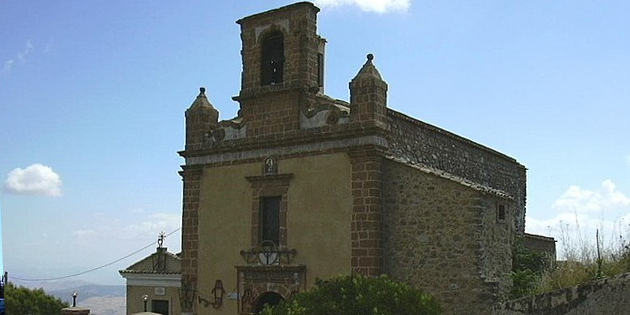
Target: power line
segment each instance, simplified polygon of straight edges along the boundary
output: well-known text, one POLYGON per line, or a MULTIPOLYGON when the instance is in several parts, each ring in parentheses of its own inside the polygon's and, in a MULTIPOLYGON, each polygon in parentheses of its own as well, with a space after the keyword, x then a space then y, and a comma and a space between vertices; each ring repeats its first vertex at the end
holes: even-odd
MULTIPOLYGON (((11 278, 22 281, 49 281, 60 280, 86 274, 92 272, 102 269, 132 256, 154 245, 155 242, 151 242, 151 243, 127 255, 106 264, 81 272, 69 275, 59 277, 51 278, 32 279, 28 279, 16 277, 11 278)), ((178 228, 164 236, 167 237, 175 233, 182 228, 178 228)))

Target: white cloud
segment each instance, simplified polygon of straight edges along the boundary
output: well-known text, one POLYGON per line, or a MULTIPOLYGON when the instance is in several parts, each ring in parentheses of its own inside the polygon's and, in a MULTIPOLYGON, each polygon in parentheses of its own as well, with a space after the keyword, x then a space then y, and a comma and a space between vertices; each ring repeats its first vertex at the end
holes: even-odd
POLYGON ((614 249, 618 246, 619 236, 626 237, 630 231, 628 224, 630 220, 630 199, 623 192, 619 191, 614 183, 610 180, 604 180, 598 190, 588 190, 574 185, 569 187, 553 204, 551 208, 555 211, 555 216, 543 220, 528 216, 526 220, 527 233, 547 235, 554 237, 557 241, 558 258, 562 258, 568 251, 581 250, 587 248, 595 248, 596 238, 596 231, 600 230, 600 238, 605 248, 614 249))
POLYGON ((34 49, 34 45, 32 43, 30 39, 26 41, 24 49, 16 53, 16 54, 15 58, 12 58, 6 61, 5 62, 2 71, 2 73, 8 73, 12 70, 16 60, 20 62, 22 64, 26 63, 27 57, 33 50, 34 49))
POLYGON ((12 59, 8 60, 4 63, 4 66, 2 70, 3 73, 7 73, 11 71, 12 68, 15 61, 12 59))
POLYGON ((132 213, 136 214, 140 214, 145 213, 146 210, 143 208, 134 208, 130 210, 132 213))
POLYGON ((375 12, 381 14, 390 12, 395 11, 400 11, 402 12, 407 11, 411 4, 411 0, 316 0, 317 5, 323 7, 334 7, 350 5, 351 6, 358 6, 361 10, 369 12, 375 12))
POLYGON ((610 180, 605 180, 601 185, 600 191, 594 191, 583 189, 577 186, 570 186, 568 190, 558 199, 554 203, 552 207, 557 211, 566 212, 600 212, 612 209, 623 207, 630 205, 630 199, 621 192, 617 190, 615 184, 610 180))
MULTIPOLYGON (((76 245, 85 246, 91 248, 102 246, 109 244, 127 244, 153 237, 157 241, 158 235, 162 232, 169 233, 178 229, 181 224, 181 215, 178 213, 155 213, 136 221, 130 217, 123 220, 106 216, 95 218, 91 224, 94 228, 74 230, 73 234, 76 245), (127 224, 123 224, 126 220, 127 224)), ((179 247, 180 231, 168 237, 166 244, 170 244, 170 247, 179 247)))
POLYGON ((26 58, 33 49, 33 46, 29 38, 26 43, 23 51, 17 53, 17 58, 21 63, 25 63, 26 62, 26 58))
POLYGON ((129 234, 137 234, 141 235, 154 234, 157 236, 160 232, 168 233, 178 228, 181 224, 181 217, 179 214, 165 213, 156 213, 148 217, 148 219, 140 223, 127 226, 123 229, 129 234))
POLYGON ((25 169, 17 168, 13 170, 8 174, 4 187, 4 191, 11 194, 43 196, 61 196, 61 192, 62 182, 59 175, 53 171, 53 169, 47 166, 38 163, 29 166, 25 169))

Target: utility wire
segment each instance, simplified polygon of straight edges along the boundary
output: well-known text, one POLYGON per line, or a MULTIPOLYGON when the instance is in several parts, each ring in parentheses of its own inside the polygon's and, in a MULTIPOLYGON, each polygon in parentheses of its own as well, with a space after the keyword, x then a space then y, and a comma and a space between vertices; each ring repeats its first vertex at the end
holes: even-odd
MULTIPOLYGON (((64 279, 74 277, 96 271, 102 269, 132 256, 152 246, 154 246, 155 242, 151 242, 151 243, 125 256, 115 260, 111 262, 85 271, 69 275, 59 277, 51 278, 29 279, 22 278, 16 277, 10 277, 13 279, 24 281, 51 281, 64 279)), ((167 237, 175 233, 182 228, 178 228, 164 236, 167 237)))

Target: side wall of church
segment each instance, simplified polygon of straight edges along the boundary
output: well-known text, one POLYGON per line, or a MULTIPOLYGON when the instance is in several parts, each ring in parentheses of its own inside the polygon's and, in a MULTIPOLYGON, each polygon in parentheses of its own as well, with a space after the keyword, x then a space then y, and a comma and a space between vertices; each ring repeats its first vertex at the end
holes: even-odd
MULTIPOLYGON (((286 247, 298 251, 291 265, 306 265, 306 284, 300 288, 313 286, 317 277, 323 279, 351 272, 351 243, 350 220, 352 208, 351 178, 352 168, 348 155, 344 153, 306 156, 283 159, 278 157, 278 174, 292 174, 286 193, 286 247)), ((205 166, 201 181, 201 194, 199 210, 198 293, 200 298, 210 300, 216 280, 221 280, 227 292, 237 292, 237 266, 247 265, 240 252, 252 249, 252 221, 256 219, 252 209, 258 206, 251 183, 246 177, 261 176, 263 160, 254 162, 228 165, 205 166)), ((237 314, 238 301, 225 298, 224 305, 217 309, 198 303, 198 314, 237 314)))
POLYGON ((390 143, 390 155, 413 164, 419 164, 442 170, 488 187, 505 191, 515 199, 516 212, 515 217, 517 230, 523 234, 525 225, 526 185, 526 171, 525 167, 512 158, 457 135, 409 117, 394 111, 389 111, 389 124, 392 135, 390 143))
POLYGON ((510 285, 505 276, 511 268, 511 243, 513 228, 509 215, 504 222, 497 222, 496 203, 506 203, 509 210, 513 202, 483 193, 454 181, 440 177, 388 159, 384 165, 384 216, 384 271, 396 280, 408 283, 434 295, 445 309, 446 314, 488 314, 492 305, 510 285))

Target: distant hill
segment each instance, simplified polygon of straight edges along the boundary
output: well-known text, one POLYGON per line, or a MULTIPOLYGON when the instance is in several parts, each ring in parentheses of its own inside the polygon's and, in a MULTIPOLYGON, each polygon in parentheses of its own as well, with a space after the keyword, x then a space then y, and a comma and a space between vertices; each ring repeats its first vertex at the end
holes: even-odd
POLYGON ((104 285, 88 284, 84 285, 56 290, 47 291, 48 293, 61 299, 65 301, 72 302, 72 292, 78 292, 77 303, 81 302, 94 297, 125 297, 126 287, 123 285, 104 285))
POLYGON ((90 308, 90 315, 126 315, 126 299, 123 295, 122 297, 92 297, 85 300, 81 303, 82 307, 90 308))
POLYGON ((33 283, 16 281, 16 285, 32 288, 43 288, 47 293, 71 304, 73 292, 78 292, 77 302, 77 306, 88 308, 91 310, 90 315, 126 315, 126 285, 100 285, 82 281, 69 281, 53 282, 33 283))

